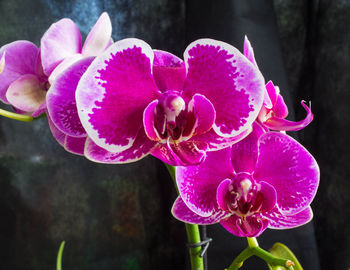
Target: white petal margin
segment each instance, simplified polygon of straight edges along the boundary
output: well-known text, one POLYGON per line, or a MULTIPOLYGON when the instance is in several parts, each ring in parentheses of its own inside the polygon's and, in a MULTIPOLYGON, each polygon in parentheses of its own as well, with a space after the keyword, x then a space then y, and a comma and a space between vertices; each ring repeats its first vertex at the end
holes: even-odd
POLYGON ((119 41, 113 44, 104 52, 100 55, 96 57, 82 77, 78 85, 76 93, 76 100, 79 117, 83 126, 91 140, 99 146, 113 153, 118 153, 127 149, 133 145, 135 138, 130 138, 127 145, 107 144, 104 138, 99 138, 98 133, 89 122, 89 116, 94 108, 100 108, 94 104, 103 100, 105 92, 105 90, 101 85, 102 81, 96 78, 99 70, 106 68, 106 61, 110 60, 112 55, 135 46, 140 47, 142 52, 150 59, 151 68, 153 64, 154 55, 151 47, 145 42, 139 39, 131 38, 127 38, 119 41))

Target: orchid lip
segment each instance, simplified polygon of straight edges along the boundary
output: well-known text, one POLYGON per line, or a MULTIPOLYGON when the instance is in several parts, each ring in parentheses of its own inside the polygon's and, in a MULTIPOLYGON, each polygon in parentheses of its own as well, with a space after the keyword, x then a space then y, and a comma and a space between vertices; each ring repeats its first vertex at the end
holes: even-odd
POLYGON ((218 196, 223 196, 220 198, 218 198, 218 202, 222 210, 238 216, 242 218, 254 215, 261 212, 265 212, 264 205, 264 191, 261 185, 255 181, 251 174, 245 173, 239 173, 231 178, 233 179, 227 179, 222 182, 222 186, 220 187, 218 192, 218 196))
POLYGON ((192 112, 187 108, 189 107, 184 100, 177 91, 167 91, 160 97, 157 104, 154 109, 154 113, 152 117, 154 117, 154 131, 157 137, 157 141, 168 144, 172 143, 176 145, 181 142, 189 139, 193 135, 195 126, 196 120, 193 121, 193 117, 192 112))

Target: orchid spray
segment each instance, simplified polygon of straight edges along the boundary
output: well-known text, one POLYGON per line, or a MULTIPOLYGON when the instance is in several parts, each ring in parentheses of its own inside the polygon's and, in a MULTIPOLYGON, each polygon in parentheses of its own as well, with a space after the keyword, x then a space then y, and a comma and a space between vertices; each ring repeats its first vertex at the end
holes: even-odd
MULTIPOLYGON (((244 42, 244 53, 227 43, 210 39, 201 39, 193 42, 186 48, 183 59, 165 51, 152 49, 150 45, 140 39, 130 38, 114 42, 111 38, 112 28, 108 14, 103 12, 83 44, 79 29, 71 19, 63 19, 50 26, 41 39, 40 48, 28 41, 15 41, 0 48, 0 100, 13 107, 14 112, 0 111, 1 115, 21 121, 31 121, 42 115, 46 115, 52 135, 68 152, 84 156, 94 162, 116 164, 134 162, 150 154, 164 162, 168 169, 179 193, 172 209, 173 216, 185 223, 189 243, 192 270, 204 270, 203 249, 197 224, 208 225, 219 222, 228 232, 237 237, 248 237, 248 247, 234 259, 228 270, 239 269, 249 256, 256 255, 266 261, 270 269, 302 269, 295 257, 285 246, 278 244, 269 252, 259 248, 256 238, 267 228, 286 229, 300 226, 313 219, 310 204, 316 193, 319 181, 319 168, 314 158, 303 146, 287 135, 285 131, 302 129, 313 120, 311 108, 302 103, 308 116, 298 122, 287 121, 288 109, 278 88, 271 81, 266 84, 254 58, 254 52, 248 38, 244 42)), ((57 264, 61 270, 62 245, 57 264)))

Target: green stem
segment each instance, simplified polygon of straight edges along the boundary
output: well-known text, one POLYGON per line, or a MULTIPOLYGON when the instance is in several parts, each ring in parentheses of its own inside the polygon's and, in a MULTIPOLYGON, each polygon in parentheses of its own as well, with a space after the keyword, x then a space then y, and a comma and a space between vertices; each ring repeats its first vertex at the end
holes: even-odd
MULTIPOLYGON (((189 250, 191 265, 191 269, 194 270, 204 270, 204 266, 203 259, 200 255, 202 248, 200 247, 190 247, 189 250)), ((201 242, 200 234, 199 230, 198 225, 185 223, 185 226, 187 235, 188 243, 191 244, 196 244, 201 242)), ((173 181, 178 194, 180 194, 179 193, 176 182, 175 167, 164 163, 168 170, 171 177, 173 181)))
POLYGON ((234 260, 227 270, 236 270, 240 268, 243 264, 245 260, 254 255, 257 256, 265 261, 271 265, 276 266, 281 266, 285 267, 289 270, 294 270, 293 266, 294 264, 291 260, 279 258, 275 256, 261 248, 260 248, 256 238, 255 237, 251 238, 247 237, 248 245, 248 247, 241 252, 234 260))
POLYGON ((250 248, 259 247, 259 245, 256 238, 254 237, 251 238, 247 237, 248 245, 250 248))
POLYGON ((1 115, 8 118, 20 121, 29 122, 33 121, 35 118, 31 117, 33 116, 23 115, 7 111, 6 110, 0 109, 0 115, 1 115))
POLYGON ((236 270, 243 266, 244 261, 253 255, 252 251, 250 247, 248 247, 242 251, 234 260, 227 270, 236 270))
MULTIPOLYGON (((190 259, 191 263, 191 269, 194 270, 204 270, 204 266, 203 259, 200 255, 202 249, 199 245, 199 247, 189 248, 190 259)), ((188 243, 193 244, 200 243, 201 241, 198 225, 185 223, 185 226, 187 235, 188 243)))
POLYGON ((289 269, 293 269, 291 268, 294 264, 293 262, 287 259, 284 259, 276 257, 270 253, 259 247, 253 247, 252 250, 253 254, 257 256, 265 261, 270 264, 275 265, 283 266, 288 268, 289 269))
POLYGON ((65 242, 66 241, 62 241, 60 246, 59 249, 57 257, 56 268, 58 270, 62 270, 62 258, 65 242))

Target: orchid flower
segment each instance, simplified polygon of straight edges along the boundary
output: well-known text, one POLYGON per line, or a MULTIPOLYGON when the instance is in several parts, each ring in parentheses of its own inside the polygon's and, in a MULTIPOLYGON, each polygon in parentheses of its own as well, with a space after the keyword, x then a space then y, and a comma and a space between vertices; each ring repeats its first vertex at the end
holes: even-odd
POLYGON ((43 69, 45 74, 49 77, 49 82, 52 84, 57 76, 59 74, 78 60, 87 57, 96 56, 104 51, 113 42, 111 38, 112 28, 111 22, 108 13, 103 12, 91 30, 86 39, 82 47, 82 39, 81 34, 77 26, 71 19, 65 18, 51 25, 47 31, 46 31, 41 40, 41 48, 43 69))
POLYGON ((28 41, 16 41, 3 46, 0 50, 0 77, 0 100, 7 104, 11 104, 18 113, 25 114, 29 114, 36 117, 45 111, 45 100, 46 92, 49 86, 47 77, 43 72, 40 55, 40 50, 32 43, 28 41))
POLYGON ((200 224, 211 224, 219 222, 229 232, 240 237, 258 237, 266 228, 277 229, 284 229, 293 228, 304 224, 312 219, 312 210, 309 206, 315 195, 319 182, 319 168, 314 158, 303 146, 287 135, 279 132, 267 132, 258 123, 254 123, 253 131, 244 139, 231 147, 218 151, 208 153, 207 159, 198 166, 178 167, 176 171, 176 176, 180 197, 175 201, 172 212, 176 218, 187 223, 200 224))
POLYGON ((16 41, 6 45, 0 49, 0 100, 5 103, 10 104, 14 107, 15 111, 22 114, 30 114, 35 118, 45 111, 46 107, 45 99, 47 90, 61 72, 78 60, 85 57, 95 56, 103 51, 112 43, 111 36, 111 23, 107 13, 103 13, 87 37, 82 49, 81 46, 81 34, 74 22, 69 19, 63 19, 51 26, 44 35, 41 41, 41 49, 37 48, 34 44, 28 41, 16 41))
MULTIPOLYGON (((266 85, 265 95, 264 98, 263 105, 259 114, 258 119, 264 126, 268 128, 273 130, 284 131, 296 131, 302 129, 312 122, 313 118, 313 115, 311 111, 311 106, 307 106, 304 101, 301 101, 301 105, 303 106, 306 111, 307 115, 303 120, 296 122, 290 121, 285 119, 288 115, 288 109, 280 93, 279 87, 274 85, 270 80, 266 85)), ((257 66, 255 58, 253 49, 247 37, 245 37, 244 44, 244 54, 250 62, 257 66)))
POLYGON ((125 39, 115 43, 93 61, 79 82, 76 94, 76 101, 79 117, 88 137, 85 147, 85 156, 93 161, 107 163, 124 163, 138 160, 150 153, 170 165, 182 165, 197 164, 204 160, 207 151, 224 148, 240 140, 248 135, 262 105, 264 86, 264 80, 258 69, 253 65, 234 47, 226 43, 209 39, 198 40, 189 45, 184 54, 184 61, 165 51, 153 50, 146 42, 136 39, 125 39))

